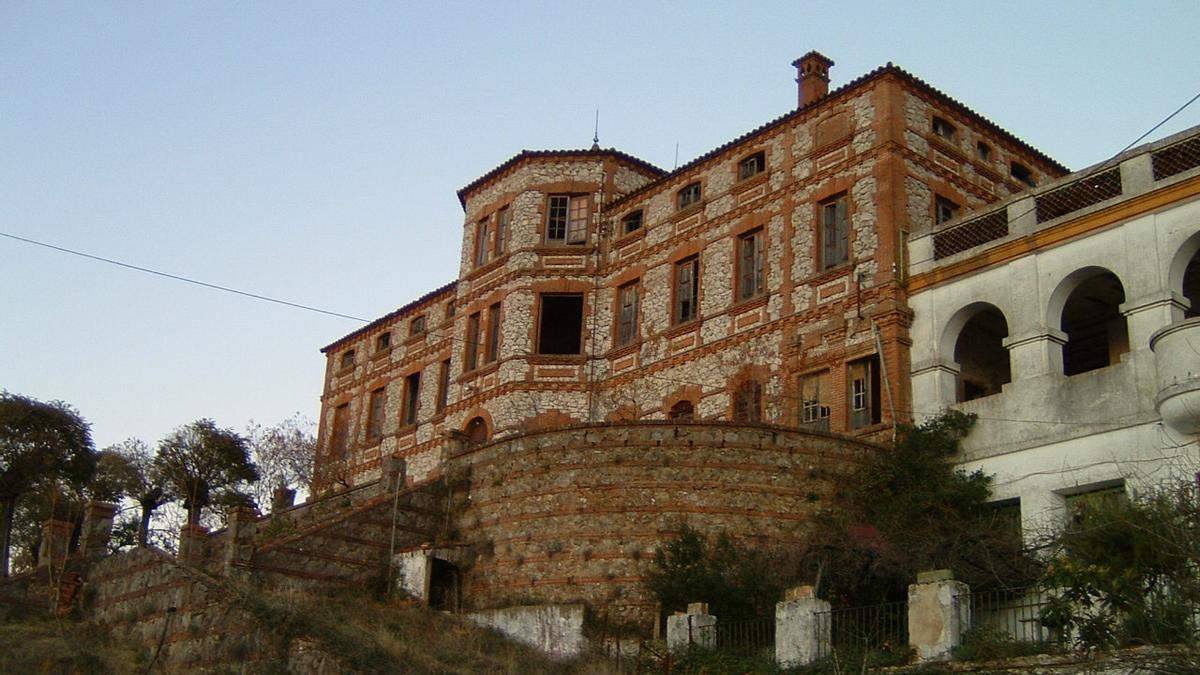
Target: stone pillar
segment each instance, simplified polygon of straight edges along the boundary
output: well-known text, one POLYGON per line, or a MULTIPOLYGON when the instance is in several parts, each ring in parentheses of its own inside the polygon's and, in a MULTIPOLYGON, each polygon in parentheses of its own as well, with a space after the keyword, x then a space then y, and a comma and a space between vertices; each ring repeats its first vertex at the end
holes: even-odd
POLYGON ((289 508, 293 506, 296 494, 296 490, 281 485, 273 491, 271 501, 271 513, 273 514, 279 511, 289 508))
POLYGON ((180 531, 177 558, 181 561, 195 564, 200 562, 206 557, 209 532, 207 528, 199 525, 185 524, 180 531))
POLYGON ((814 588, 807 585, 787 589, 783 602, 776 603, 775 616, 776 625, 775 636, 775 660, 781 668, 792 668, 807 665, 816 661, 829 646, 831 637, 831 624, 829 620, 830 603, 816 598, 814 588))
POLYGON ((1063 346, 1067 341, 1067 335, 1058 329, 1042 328, 1038 332, 1004 339, 1002 344, 1009 350, 1012 381, 1018 381, 1046 375, 1063 375, 1063 346))
POLYGON ((384 475, 387 486, 387 492, 391 493, 403 488, 406 482, 406 459, 389 455, 385 460, 384 465, 384 475))
POLYGON ((1007 207, 1007 212, 1009 224, 1009 234, 1027 234, 1037 229, 1036 199, 1032 196, 1028 196, 1010 203, 1007 207))
POLYGON ((1162 328, 1183 321, 1185 313, 1185 298, 1173 292, 1167 292, 1157 297, 1148 297, 1123 303, 1119 308, 1126 319, 1130 351, 1145 350, 1150 348, 1151 337, 1162 328))
POLYGON ((970 626, 969 588, 966 584, 954 580, 950 569, 918 573, 917 582, 908 587, 908 618, 909 640, 920 661, 944 660, 950 658, 953 650, 961 644, 963 632, 970 626))
POLYGON ((257 521, 257 515, 255 509, 245 506, 238 506, 231 509, 228 515, 222 563, 222 567, 226 575, 231 574, 234 568, 243 567, 249 563, 253 552, 257 521))
POLYGON ((102 557, 106 554, 117 509, 117 505, 112 503, 97 501, 92 501, 87 504, 84 516, 80 544, 81 555, 85 561, 93 561, 102 557))
POLYGON ((62 570, 69 550, 74 524, 68 521, 51 519, 45 522, 40 544, 37 564, 38 568, 48 568, 52 570, 62 570))
POLYGON ((947 407, 953 405, 957 400, 958 379, 960 374, 959 365, 932 361, 913 365, 911 378, 913 408, 920 413, 913 413, 917 418, 930 417, 947 407))
POLYGON ((709 614, 707 603, 698 602, 689 604, 686 612, 678 612, 667 618, 667 646, 669 651, 685 650, 692 646, 708 648, 716 648, 716 629, 717 617, 709 614))

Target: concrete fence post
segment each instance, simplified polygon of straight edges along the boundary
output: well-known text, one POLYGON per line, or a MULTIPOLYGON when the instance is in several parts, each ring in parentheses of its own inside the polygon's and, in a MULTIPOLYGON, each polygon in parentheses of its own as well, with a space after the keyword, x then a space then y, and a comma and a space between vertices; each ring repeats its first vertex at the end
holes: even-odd
POLYGON ((52 519, 44 522, 42 538, 39 546, 37 568, 47 568, 53 570, 61 570, 69 551, 74 524, 69 521, 52 519))
POLYGON ((677 612, 667 619, 667 643, 668 651, 676 651, 685 650, 692 646, 708 648, 716 648, 716 629, 717 617, 709 614, 707 603, 697 602, 688 604, 687 612, 677 612))
POLYGON ((946 660, 952 657, 953 650, 961 644, 963 633, 970 625, 969 587, 964 583, 954 580, 950 569, 918 573, 917 582, 908 587, 908 623, 910 644, 916 651, 920 661, 946 660))
POLYGON ((782 668, 792 668, 816 662, 822 653, 822 647, 829 647, 831 626, 826 618, 831 609, 830 602, 815 598, 815 589, 809 584, 786 589, 784 600, 775 605, 775 660, 782 668))
POLYGON ((257 527, 257 515, 254 508, 243 506, 231 508, 227 518, 227 525, 225 535, 225 549, 223 555, 222 566, 226 575, 230 574, 234 568, 247 565, 250 561, 253 553, 254 539, 257 527))
POLYGON ((116 514, 118 508, 116 504, 99 501, 90 501, 86 507, 81 531, 80 548, 81 557, 88 562, 94 561, 102 557, 106 554, 116 514))

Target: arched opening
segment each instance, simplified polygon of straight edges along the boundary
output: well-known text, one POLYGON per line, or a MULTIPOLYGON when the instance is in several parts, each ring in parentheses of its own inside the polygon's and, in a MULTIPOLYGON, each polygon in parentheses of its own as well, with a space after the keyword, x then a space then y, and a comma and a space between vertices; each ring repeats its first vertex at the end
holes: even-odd
POLYGON ((461 572, 456 566, 449 562, 436 557, 431 559, 430 581, 428 603, 430 608, 439 610, 452 611, 458 611, 461 606, 461 572))
POLYGON ((1061 318, 1061 328, 1068 338, 1063 348, 1064 373, 1069 376, 1105 367, 1118 362, 1120 355, 1129 351, 1129 341, 1126 320, 1119 308, 1126 298, 1121 282, 1112 272, 1098 271, 1078 284, 1071 292, 1064 303, 1061 318))
POLYGON ((1011 381, 1011 371, 1009 353, 1002 341, 1008 336, 1008 326, 1003 313, 993 305, 983 305, 966 321, 958 335, 954 349, 954 359, 960 369, 957 401, 968 401, 999 393, 1003 385, 1011 381))
POLYGON ((469 421, 465 428, 465 432, 467 436, 468 446, 473 447, 481 445, 487 442, 489 434, 487 422, 481 417, 475 417, 469 421))
POLYGON ((694 406, 690 400, 680 400, 672 406, 668 414, 668 419, 674 421, 689 422, 694 420, 694 406))
POLYGON ((762 418, 762 385, 754 380, 748 380, 739 385, 734 394, 734 403, 733 420, 740 422, 759 422, 762 418))
POLYGON ((1184 272, 1182 286, 1182 294, 1190 302, 1190 306, 1185 312, 1185 318, 1192 318, 1200 316, 1200 249, 1189 260, 1184 272))

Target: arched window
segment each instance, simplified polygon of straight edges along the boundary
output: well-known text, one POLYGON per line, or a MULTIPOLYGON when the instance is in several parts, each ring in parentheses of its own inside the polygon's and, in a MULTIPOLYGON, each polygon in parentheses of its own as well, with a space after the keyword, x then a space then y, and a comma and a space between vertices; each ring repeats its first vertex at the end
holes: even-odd
POLYGON ((1126 320, 1119 307, 1125 300, 1125 294, 1121 282, 1113 273, 1101 270, 1082 281, 1068 296, 1062 310, 1061 329, 1067 334, 1067 342, 1063 349, 1064 374, 1069 376, 1105 367, 1118 362, 1120 355, 1129 352, 1129 341, 1126 320))
POLYGON ((469 421, 466 427, 465 432, 467 436, 469 448, 481 445, 487 442, 489 434, 488 426, 485 420, 481 417, 475 417, 469 421))
POLYGON ((963 326, 955 343, 954 358, 960 369, 957 400, 966 401, 1000 393, 1002 385, 1011 382, 1011 370, 1008 350, 1002 343, 1008 332, 1008 327, 1004 315, 993 305, 982 305, 963 326))
POLYGON ((739 385, 734 395, 734 421, 745 422, 760 422, 762 417, 762 385, 756 381, 750 380, 739 385))
POLYGON ((1200 250, 1191 257, 1187 265, 1183 279, 1183 295, 1190 301, 1190 306, 1185 313, 1186 318, 1200 317, 1200 250))
POLYGON ((682 400, 673 405, 668 414, 668 419, 674 421, 689 422, 694 420, 694 406, 689 400, 682 400))

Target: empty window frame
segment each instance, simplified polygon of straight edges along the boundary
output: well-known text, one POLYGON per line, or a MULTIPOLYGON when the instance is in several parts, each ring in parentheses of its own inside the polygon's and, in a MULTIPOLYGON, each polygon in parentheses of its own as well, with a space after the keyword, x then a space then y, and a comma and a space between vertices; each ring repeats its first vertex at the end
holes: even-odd
POLYGON ((496 217, 495 249, 495 256, 500 258, 506 251, 506 247, 508 243, 509 229, 511 214, 509 207, 506 206, 499 210, 496 217))
POLYGON ((575 355, 582 353, 583 294, 545 294, 540 297, 540 314, 538 340, 538 354, 575 355))
POLYGON ((478 368, 478 358, 480 350, 480 313, 477 312, 470 315, 467 322, 464 367, 464 371, 470 371, 478 368))
POLYGON ((674 404, 668 413, 668 419, 674 421, 678 421, 689 422, 694 420, 694 406, 692 402, 687 400, 681 400, 674 404))
POLYGON ((695 320, 698 316, 698 312, 700 261, 697 255, 676 263, 674 273, 674 296, 673 323, 679 324, 695 320))
POLYGON ((455 316, 456 312, 456 306, 454 301, 452 299, 446 303, 444 316, 447 320, 451 319, 455 316))
POLYGON ((990 162, 992 155, 992 151, 990 146, 986 142, 979 141, 977 144, 977 153, 980 160, 984 162, 990 162))
POLYGON ((420 315, 413 318, 410 323, 410 335, 414 336, 422 334, 426 331, 426 319, 425 315, 420 315))
POLYGON ((1121 280, 1112 273, 1107 271, 1094 274, 1079 284, 1068 296, 1061 314, 1061 330, 1067 335, 1067 341, 1062 350, 1064 374, 1070 376, 1102 368, 1119 363, 1121 355, 1130 351, 1129 331, 1126 318, 1120 309, 1126 298, 1121 280))
POLYGON ((465 432, 467 436, 467 443, 469 447, 475 447, 483 444, 487 442, 489 436, 489 432, 487 422, 481 417, 475 417, 468 422, 465 428, 465 432))
POLYGON ((954 142, 956 135, 956 130, 955 126, 941 117, 933 116, 931 127, 934 134, 948 141, 954 142))
POLYGON ((355 349, 350 349, 343 352, 340 359, 340 369, 348 369, 353 367, 355 362, 355 349))
POLYGON ((390 331, 388 332, 382 333, 376 337, 375 346, 377 352, 383 352, 391 349, 391 339, 392 335, 390 331))
POLYGON ((415 424, 417 419, 419 404, 421 373, 418 371, 409 375, 405 378, 404 405, 402 416, 402 423, 407 426, 415 424))
POLYGON ((486 345, 484 360, 485 363, 491 363, 496 361, 498 357, 498 350, 500 335, 501 303, 495 303, 489 307, 488 314, 488 325, 486 345))
POLYGON ((1027 167, 1013 160, 1010 166, 1010 172, 1013 178, 1025 184, 1030 187, 1035 187, 1037 183, 1033 176, 1032 171, 1027 167))
POLYGON ((587 222, 589 214, 589 197, 585 195, 552 195, 549 199, 546 229, 546 243, 558 245, 564 244, 573 245, 585 244, 587 239, 587 222))
POLYGON ((474 263, 476 267, 486 265, 489 259, 489 226, 488 219, 484 218, 477 222, 476 231, 474 263))
POLYGON ((700 182, 696 182, 686 186, 677 193, 677 207, 679 211, 694 206, 699 205, 702 195, 700 182))
POLYGON ((762 420, 762 402, 763 392, 761 383, 754 380, 749 380, 740 384, 734 393, 734 406, 733 415, 734 421, 743 422, 758 422, 762 420))
POLYGON ((349 434, 349 404, 345 403, 336 407, 334 413, 329 448, 330 455, 341 456, 346 452, 348 446, 349 434))
POLYGON ((1066 495, 1064 499, 1068 515, 1076 525, 1085 523, 1099 511, 1113 508, 1129 501, 1123 479, 1115 484, 1066 495))
POLYGON ((377 440, 382 437, 386 405, 386 388, 380 387, 370 392, 367 425, 367 438, 372 441, 377 440))
POLYGON ((642 209, 638 209, 624 215, 621 219, 621 230, 622 234, 628 234, 636 231, 642 228, 643 224, 644 213, 642 209))
POLYGON ((831 391, 829 370, 803 376, 800 382, 801 408, 801 425, 808 428, 824 431, 830 431, 830 413, 831 407, 827 397, 831 391))
POLYGON ((848 363, 848 372, 849 420, 851 429, 857 429, 880 423, 881 419, 880 400, 880 377, 878 356, 873 356, 848 363))
POLYGON ((960 206, 952 200, 939 195, 935 197, 935 223, 940 224, 957 218, 960 210, 960 206))
POLYGON ((847 196, 843 194, 820 203, 821 220, 822 258, 822 269, 828 269, 849 261, 849 226, 847 196))
POLYGON ((765 151, 759 151, 741 160, 738 165, 738 180, 744 180, 765 172, 766 167, 765 162, 765 151))
POLYGON ((435 406, 436 412, 440 413, 444 411, 447 406, 450 380, 450 360, 446 359, 440 363, 439 372, 438 388, 435 406))
POLYGON ((739 300, 746 300, 757 296, 765 292, 764 260, 765 256, 765 238, 763 230, 760 229, 740 236, 737 241, 738 256, 737 269, 737 296, 739 300))
POLYGON ((638 336, 639 309, 640 299, 640 289, 639 282, 633 281, 618 288, 618 319, 617 346, 627 345, 637 340, 638 336))

